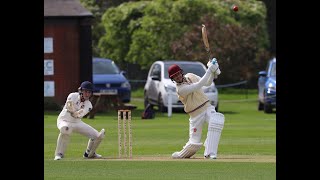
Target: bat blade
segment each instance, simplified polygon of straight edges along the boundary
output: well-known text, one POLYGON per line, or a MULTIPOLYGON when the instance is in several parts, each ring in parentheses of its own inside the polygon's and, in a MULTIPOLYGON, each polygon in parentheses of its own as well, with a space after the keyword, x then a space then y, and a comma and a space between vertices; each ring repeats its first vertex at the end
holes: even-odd
POLYGON ((207 32, 206 28, 204 24, 202 24, 202 37, 205 48, 208 53, 210 50, 210 46, 208 41, 207 32))
POLYGON ((210 48, 209 42, 208 40, 206 27, 203 23, 202 26, 202 37, 205 48, 206 52, 207 51, 209 62, 213 56, 211 51, 210 48))

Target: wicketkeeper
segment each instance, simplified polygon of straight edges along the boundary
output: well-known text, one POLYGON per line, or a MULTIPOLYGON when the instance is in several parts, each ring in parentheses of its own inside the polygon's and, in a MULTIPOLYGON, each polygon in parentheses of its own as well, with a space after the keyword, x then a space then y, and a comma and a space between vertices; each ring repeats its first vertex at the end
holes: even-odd
POLYGON ((225 119, 223 114, 216 112, 214 106, 210 104, 208 97, 204 93, 202 89, 203 86, 210 86, 215 78, 216 79, 221 72, 217 60, 214 58, 207 63, 208 69, 202 78, 192 73, 183 74, 183 70, 177 65, 171 65, 168 70, 169 77, 176 83, 176 88, 179 100, 184 104, 184 111, 189 114, 189 139, 187 143, 183 146, 182 150, 178 152, 174 152, 172 155, 173 158, 189 158, 195 154, 202 146, 201 140, 202 128, 205 122, 209 123, 208 124, 208 128, 207 137, 204 144, 205 148, 204 154, 204 158, 211 159, 217 159, 217 153, 221 132, 223 128, 225 119))
POLYGON ((99 132, 95 129, 81 120, 82 117, 89 113, 92 108, 92 105, 89 99, 92 95, 93 87, 92 83, 88 81, 81 82, 81 84, 77 92, 70 93, 68 96, 65 104, 57 119, 57 126, 60 131, 57 141, 57 144, 55 152, 55 156, 54 160, 59 160, 64 157, 67 145, 68 145, 71 133, 75 132, 83 135, 89 138, 88 144, 86 149, 83 155, 84 158, 99 158, 103 157, 95 152, 100 143, 105 135, 105 130, 103 129, 99 132))

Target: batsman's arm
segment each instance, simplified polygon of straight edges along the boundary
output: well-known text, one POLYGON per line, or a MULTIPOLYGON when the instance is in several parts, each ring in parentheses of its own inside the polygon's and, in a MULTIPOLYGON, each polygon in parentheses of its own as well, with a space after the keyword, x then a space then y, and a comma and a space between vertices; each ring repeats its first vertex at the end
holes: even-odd
MULTIPOLYGON (((214 78, 214 74, 212 73, 211 73, 208 79, 208 80, 204 86, 210 86, 212 83, 214 78)), ((199 75, 194 75, 197 79, 197 81, 200 81, 201 77, 197 76, 199 75)))
POLYGON ((202 88, 208 81, 209 77, 214 71, 217 66, 213 65, 209 67, 203 77, 198 82, 188 85, 183 85, 178 88, 178 93, 179 95, 184 97, 193 92, 202 88))
POLYGON ((215 77, 214 73, 211 73, 206 84, 203 86, 210 86, 215 78, 215 77))

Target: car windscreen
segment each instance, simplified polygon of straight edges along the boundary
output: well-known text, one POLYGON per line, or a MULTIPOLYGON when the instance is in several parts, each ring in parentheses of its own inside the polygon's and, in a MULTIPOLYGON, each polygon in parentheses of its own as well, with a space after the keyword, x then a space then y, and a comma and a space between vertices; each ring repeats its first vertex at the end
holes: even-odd
POLYGON ((93 70, 93 74, 119 74, 120 72, 119 68, 116 65, 113 61, 95 61, 92 66, 93 70))
POLYGON ((166 79, 169 79, 168 70, 168 69, 172 64, 176 64, 182 69, 184 74, 191 73, 193 73, 201 77, 205 74, 206 71, 205 70, 201 64, 188 64, 176 62, 176 63, 165 64, 165 71, 164 75, 166 79))
POLYGON ((270 75, 271 76, 276 76, 276 63, 273 63, 271 68, 270 75))

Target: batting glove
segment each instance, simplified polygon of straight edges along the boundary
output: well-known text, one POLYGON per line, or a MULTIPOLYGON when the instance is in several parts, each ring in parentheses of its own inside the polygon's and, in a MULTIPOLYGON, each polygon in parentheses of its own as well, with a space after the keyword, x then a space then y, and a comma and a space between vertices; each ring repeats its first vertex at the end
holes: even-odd
POLYGON ((207 65, 209 69, 210 69, 212 73, 219 73, 216 75, 219 75, 220 74, 219 65, 216 59, 217 58, 214 58, 208 62, 207 65))
POLYGON ((212 65, 216 63, 217 63, 217 59, 216 58, 212 58, 212 59, 208 61, 207 66, 208 68, 212 65))
POLYGON ((212 65, 217 64, 218 68, 213 72, 214 74, 214 78, 216 79, 219 74, 220 76, 221 71, 220 71, 218 63, 216 58, 212 58, 212 60, 208 61, 207 65, 208 67, 208 68, 212 65))

